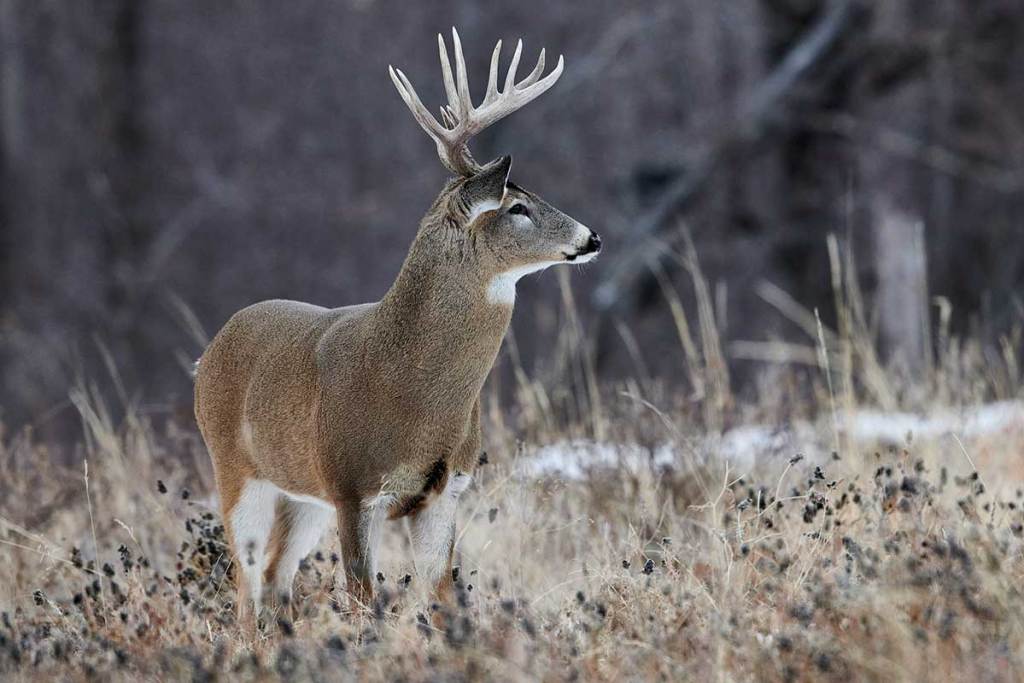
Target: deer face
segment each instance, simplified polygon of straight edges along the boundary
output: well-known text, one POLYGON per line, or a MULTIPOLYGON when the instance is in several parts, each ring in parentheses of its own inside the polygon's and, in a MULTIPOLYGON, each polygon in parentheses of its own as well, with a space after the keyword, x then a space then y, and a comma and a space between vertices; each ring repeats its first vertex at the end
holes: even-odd
POLYGON ((534 194, 508 181, 511 157, 504 157, 490 163, 477 174, 465 180, 459 190, 460 204, 466 207, 466 231, 477 244, 477 251, 481 256, 480 267, 486 270, 492 282, 487 295, 492 301, 506 303, 514 299, 514 283, 524 275, 555 265, 566 263, 584 263, 596 257, 601 248, 601 240, 597 233, 553 207, 534 194))
POLYGON ((400 69, 388 67, 393 83, 420 126, 435 143, 442 163, 458 177, 438 200, 449 211, 448 219, 463 227, 460 233, 471 246, 476 268, 489 279, 487 297, 493 303, 513 303, 516 281, 524 275, 559 263, 581 263, 593 259, 600 250, 601 241, 597 234, 551 206, 532 193, 507 182, 512 158, 503 157, 485 166, 477 164, 466 145, 473 136, 535 99, 552 87, 561 75, 564 63, 560 56, 554 69, 545 76, 545 52, 543 48, 532 72, 517 82, 517 70, 522 52, 522 41, 518 41, 502 87, 497 83, 502 42, 498 41, 492 54, 485 97, 478 106, 471 99, 465 61, 458 32, 453 28, 452 39, 455 61, 454 74, 444 38, 439 34, 438 42, 442 73, 448 104, 441 107, 441 121, 437 120, 419 98, 410 80, 400 69))

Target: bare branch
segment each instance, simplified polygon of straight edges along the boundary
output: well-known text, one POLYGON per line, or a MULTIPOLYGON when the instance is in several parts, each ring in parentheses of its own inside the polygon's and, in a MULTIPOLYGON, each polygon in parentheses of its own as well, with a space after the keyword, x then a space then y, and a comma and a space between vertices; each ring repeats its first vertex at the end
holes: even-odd
POLYGON ((758 142, 762 141, 782 102, 814 65, 820 62, 851 22, 857 6, 856 0, 832 0, 827 10, 739 109, 733 126, 724 126, 730 132, 694 154, 685 165, 686 170, 662 194, 659 200, 636 221, 630 232, 637 237, 637 246, 617 260, 617 264, 595 290, 591 301, 599 311, 608 311, 623 305, 624 294, 640 276, 647 272, 654 245, 648 237, 664 228, 669 218, 687 206, 705 186, 721 163, 739 150, 750 154, 758 142))

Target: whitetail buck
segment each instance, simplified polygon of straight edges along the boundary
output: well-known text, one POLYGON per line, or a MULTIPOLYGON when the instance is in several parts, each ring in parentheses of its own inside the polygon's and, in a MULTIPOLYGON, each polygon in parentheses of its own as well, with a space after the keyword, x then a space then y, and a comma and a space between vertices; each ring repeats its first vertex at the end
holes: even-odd
POLYGON ((563 62, 544 78, 544 51, 530 76, 515 82, 522 43, 517 46, 501 91, 497 84, 500 40, 493 53, 486 94, 480 106, 473 106, 459 36, 453 29, 455 68, 454 79, 443 39, 438 36, 447 101, 440 122, 429 113, 402 71, 391 69, 391 79, 422 128, 435 141, 442 163, 457 176, 447 183, 423 219, 397 279, 379 302, 330 309, 281 299, 257 303, 234 314, 198 361, 195 382, 195 414, 213 462, 224 520, 240 572, 238 594, 240 620, 247 624, 260 609, 264 583, 272 585, 273 597, 288 599, 299 562, 311 551, 332 519, 337 520, 349 594, 358 605, 372 597, 375 549, 384 520, 409 517, 415 570, 431 581, 440 600, 450 593, 456 505, 478 461, 481 441, 479 396, 510 322, 518 278, 555 264, 588 262, 601 250, 597 234, 508 180, 510 156, 478 166, 466 146, 472 136, 541 95, 560 78, 563 62))

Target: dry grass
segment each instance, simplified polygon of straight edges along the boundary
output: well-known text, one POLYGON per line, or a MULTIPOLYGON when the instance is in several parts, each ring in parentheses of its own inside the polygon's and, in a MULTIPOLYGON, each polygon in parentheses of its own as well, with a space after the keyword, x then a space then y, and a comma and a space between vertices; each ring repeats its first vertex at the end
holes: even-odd
MULTIPOLYGON (((860 678, 881 680, 1018 679, 1024 672, 1024 601, 1020 595, 1023 516, 1018 463, 1024 444, 1024 426, 959 444, 954 438, 870 449, 860 445, 833 455, 825 448, 733 472, 711 457, 698 468, 677 433, 694 432, 663 414, 657 420, 612 418, 608 436, 636 443, 636 431, 662 430, 654 440, 678 449, 675 467, 595 470, 582 481, 529 481, 517 475, 516 464, 530 450, 499 429, 492 433, 490 454, 464 504, 459 545, 459 605, 449 612, 446 629, 428 627, 431 607, 414 577, 399 524, 387 540, 376 613, 355 615, 345 609, 334 541, 328 538, 299 575, 299 617, 293 621, 269 619, 257 643, 243 643, 234 626, 228 568, 218 515, 210 507, 209 467, 192 431, 169 423, 157 429, 136 417, 115 428, 82 400, 89 438, 79 451, 89 469, 55 467, 43 446, 23 437, 4 440, 3 562, 0 568, 0 672, 6 680, 248 677, 398 679, 668 679, 779 680, 860 678)), ((832 418, 824 418, 820 430, 828 435, 832 418)))
MULTIPOLYGON (((690 247, 684 256, 700 300, 696 343, 677 294, 662 280, 686 354, 688 389, 674 395, 640 379, 620 387, 599 386, 568 287, 563 281, 567 318, 555 382, 541 383, 516 367, 518 401, 510 408, 488 395, 488 459, 462 503, 458 549, 458 605, 441 608, 446 626, 435 629, 425 587, 414 577, 401 524, 387 538, 374 612, 349 613, 337 564, 337 543, 328 537, 297 577, 297 619, 269 616, 256 642, 242 640, 234 623, 230 569, 211 486, 208 460, 191 424, 151 423, 133 411, 117 425, 87 391, 73 393, 85 432, 68 468, 28 433, 0 437, 0 676, 5 680, 349 679, 370 680, 1020 680, 1024 675, 1024 511, 1024 424, 959 438, 954 424, 942 437, 885 444, 857 442, 843 430, 858 401, 881 407, 922 404, 922 394, 955 408, 993 398, 1021 398, 1014 339, 993 359, 974 344, 943 337, 932 374, 914 389, 890 379, 873 354, 858 292, 837 272, 840 330, 830 330, 779 292, 766 287, 765 296, 806 326, 810 344, 795 357, 815 365, 808 387, 806 371, 775 370, 761 400, 742 406, 730 394, 710 295, 690 247), (520 466, 534 446, 582 437, 673 454, 669 464, 594 469, 581 479, 527 479, 520 466), (721 424, 742 422, 744 415, 777 422, 811 414, 816 437, 754 465, 729 464, 715 449, 721 424), (804 400, 783 406, 772 394, 802 385, 804 400)), ((777 361, 793 351, 791 346, 756 348, 777 361)))

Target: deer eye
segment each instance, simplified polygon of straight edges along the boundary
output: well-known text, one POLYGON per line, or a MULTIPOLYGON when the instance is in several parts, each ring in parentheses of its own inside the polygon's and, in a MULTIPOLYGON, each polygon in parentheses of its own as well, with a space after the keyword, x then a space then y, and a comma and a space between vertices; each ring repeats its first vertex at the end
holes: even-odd
POLYGON ((524 204, 520 203, 516 203, 509 208, 508 213, 515 215, 529 216, 529 212, 527 208, 524 204))

